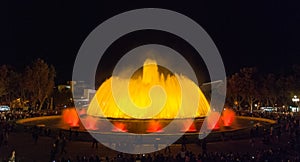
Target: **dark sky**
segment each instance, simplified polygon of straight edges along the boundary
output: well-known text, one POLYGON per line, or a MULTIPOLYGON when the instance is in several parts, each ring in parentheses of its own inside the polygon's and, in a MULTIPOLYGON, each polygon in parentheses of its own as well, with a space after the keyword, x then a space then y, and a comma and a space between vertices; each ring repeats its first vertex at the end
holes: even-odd
MULTIPOLYGON (((0 17, 1 21, 0 30, 1 55, 0 64, 9 64, 19 69, 31 63, 33 59, 40 58, 45 59, 49 64, 53 64, 56 68, 57 74, 57 82, 63 82, 71 79, 73 64, 77 53, 83 41, 93 29, 107 19, 122 12, 139 8, 152 7, 170 9, 186 15, 200 24, 208 33, 214 41, 218 48, 222 56, 225 66, 226 72, 230 74, 237 71, 242 67, 249 66, 257 66, 260 72, 275 72, 281 69, 287 69, 290 65, 299 63, 300 59, 300 2, 294 1, 277 0, 262 2, 258 1, 254 2, 229 1, 223 2, 206 2, 194 3, 188 2, 176 3, 173 1, 165 1, 161 3, 150 2, 142 3, 143 1, 129 3, 123 2, 115 2, 110 4, 98 2, 49 1, 48 2, 30 1, 9 1, 0 2, 0 17)), ((148 42, 144 40, 138 40, 143 37, 137 37, 126 40, 127 44, 123 44, 123 49, 128 44, 127 48, 139 45, 139 41, 146 43, 155 42, 149 38, 148 42)), ((167 40, 172 38, 166 35, 165 42, 173 42, 167 40)), ((145 37, 150 34, 145 32, 140 34, 145 37)), ((167 44, 175 48, 177 44, 167 44)), ((156 33, 158 37, 160 33, 156 33)))

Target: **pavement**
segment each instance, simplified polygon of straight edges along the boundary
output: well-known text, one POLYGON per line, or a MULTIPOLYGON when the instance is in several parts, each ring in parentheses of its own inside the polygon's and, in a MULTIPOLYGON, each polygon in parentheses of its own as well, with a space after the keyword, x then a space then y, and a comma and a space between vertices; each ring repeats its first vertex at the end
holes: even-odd
MULTIPOLYGON (((12 132, 9 134, 8 145, 6 146, 2 145, 0 148, 0 162, 6 159, 10 156, 12 151, 15 150, 16 154, 17 161, 34 162, 45 162, 49 161, 50 157, 50 153, 51 147, 55 140, 52 137, 40 136, 36 144, 34 142, 30 133, 24 132, 12 132)), ((288 139, 287 135, 283 134, 283 137, 280 143, 276 143, 271 145, 267 145, 263 143, 261 138, 257 138, 253 147, 250 145, 249 139, 233 140, 220 141, 216 142, 211 142, 207 144, 207 148, 208 152, 230 152, 249 153, 253 153, 261 149, 274 148, 279 146, 283 146, 288 144, 288 139)), ((100 144, 97 149, 92 147, 92 142, 76 141, 68 141, 66 145, 66 153, 58 154, 55 159, 59 159, 62 157, 74 159, 78 156, 86 156, 97 155, 103 159, 107 156, 110 157, 116 157, 117 152, 106 147, 100 144)), ((200 146, 196 144, 187 144, 187 149, 191 151, 197 155, 202 151, 200 146)), ((180 152, 181 146, 180 144, 174 144, 170 148, 173 156, 180 152)), ((164 149, 159 151, 154 153, 164 153, 164 149)), ((147 145, 147 147, 153 147, 155 146, 147 145)))

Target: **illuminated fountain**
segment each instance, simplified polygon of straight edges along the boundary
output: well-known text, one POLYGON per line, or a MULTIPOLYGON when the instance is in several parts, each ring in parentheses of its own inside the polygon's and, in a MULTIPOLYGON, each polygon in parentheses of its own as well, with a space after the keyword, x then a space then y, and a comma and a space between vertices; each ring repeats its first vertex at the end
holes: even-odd
POLYGON ((65 110, 63 114, 64 121, 72 127, 78 126, 79 115, 81 118, 81 122, 85 129, 94 131, 101 129, 106 126, 101 125, 101 120, 108 118, 113 123, 113 127, 104 129, 114 132, 152 133, 160 133, 164 132, 164 127, 169 124, 171 120, 175 119, 178 127, 173 129, 182 132, 195 133, 201 128, 203 119, 202 117, 207 117, 207 128, 211 130, 218 130, 223 126, 227 127, 231 126, 234 121, 235 116, 234 112, 229 109, 225 109, 221 114, 218 112, 210 111, 209 104, 199 87, 194 82, 182 75, 168 73, 168 74, 160 72, 159 67, 154 60, 146 59, 141 73, 136 73, 129 79, 120 78, 116 76, 113 76, 106 80, 100 87, 89 105, 88 109, 78 109, 78 116, 73 109, 65 110), (146 113, 138 111, 134 118, 124 112, 122 108, 129 109, 133 109, 129 103, 132 102, 140 108, 146 107, 152 105, 148 108, 150 112, 157 108, 157 104, 151 105, 151 102, 154 96, 154 101, 160 101, 165 102, 163 107, 155 116, 150 116, 146 113), (181 87, 189 88, 188 91, 197 91, 199 99, 191 97, 188 98, 187 104, 181 108, 182 104, 181 87), (163 88, 164 92, 159 91, 153 95, 149 95, 150 89, 155 86, 159 86, 163 88), (118 88, 115 96, 113 98, 112 85, 113 79, 116 79, 114 83, 118 88), (196 100, 198 102, 196 111, 191 111, 190 109, 196 100), (128 92, 130 98, 127 98, 121 95, 123 91, 128 92), (127 82, 128 88, 125 86, 124 82, 127 82), (116 101, 121 101, 118 106, 116 101), (163 98, 166 94, 167 98, 163 98), (193 119, 196 118, 196 123, 193 119))
POLYGON ((116 122, 115 124, 114 122, 114 127, 112 129, 113 132, 127 132, 128 131, 125 124, 121 122, 116 122))
POLYGON ((235 119, 235 112, 231 109, 225 108, 227 109, 223 110, 221 118, 225 127, 227 127, 231 126, 235 119))
POLYGON ((220 129, 221 123, 220 118, 220 114, 221 113, 217 112, 211 111, 213 112, 210 112, 207 118, 207 128, 210 130, 216 130, 220 129))
POLYGON ((156 132, 163 132, 163 127, 159 121, 151 120, 148 125, 147 132, 151 133, 156 132))
MULTIPOLYGON (((130 78, 124 78, 114 75, 102 83, 88 107, 65 108, 62 112, 62 116, 43 117, 23 119, 18 121, 19 124, 35 126, 42 125, 48 128, 71 130, 75 129, 86 134, 90 134, 92 138, 102 139, 110 145, 111 142, 124 143, 129 146, 133 143, 135 146, 137 141, 141 141, 147 144, 155 142, 161 142, 165 143, 166 140, 176 139, 183 134, 187 134, 190 142, 194 142, 202 134, 208 133, 205 130, 213 130, 209 133, 229 132, 245 128, 253 127, 253 122, 249 122, 249 119, 235 117, 234 112, 229 109, 224 110, 222 114, 213 110, 215 109, 210 110, 210 106, 199 87, 191 80, 185 76, 170 72, 157 65, 155 61, 151 60, 146 60, 143 67, 135 72, 130 78), (136 114, 127 113, 124 109, 135 110, 136 107, 144 111, 132 111, 136 114), (159 87, 162 91, 155 91, 155 87, 159 87), (152 115, 146 112, 151 111, 156 112, 152 115), (182 93, 185 89, 189 93, 182 93), (112 84, 118 88, 113 89, 112 84), (156 101, 164 103, 155 104, 156 101), (129 86, 123 86, 125 82, 129 86), (125 91, 128 96, 124 96, 125 91)), ((265 123, 259 120, 259 123, 265 123)), ((213 135, 212 138, 217 137, 213 135)))
POLYGON ((208 121, 207 124, 207 128, 211 130, 218 130, 223 126, 227 128, 231 127, 235 121, 236 116, 234 111, 232 109, 226 108, 222 111, 222 114, 221 114, 218 112, 211 111, 207 117, 208 121), (216 121, 218 122, 215 122, 216 121))
POLYGON ((133 78, 127 79, 120 78, 116 76, 112 76, 103 83, 97 91, 95 96, 91 102, 87 111, 88 115, 108 118, 121 119, 130 119, 134 118, 143 119, 159 119, 190 118, 205 117, 210 110, 208 102, 200 89, 193 81, 182 75, 174 74, 164 74, 159 72, 159 68, 154 60, 147 59, 144 64, 142 74, 133 78), (157 104, 151 104, 151 99, 160 102, 164 102, 164 105, 160 112, 153 116, 149 115, 149 113, 142 111, 136 112, 140 114, 134 114, 135 118, 125 113, 121 108, 130 109, 135 109, 130 106, 132 102, 139 107, 146 107, 152 105, 148 108, 148 112, 157 109, 157 104), (198 92, 199 98, 190 97, 182 109, 180 109, 182 105, 181 87, 188 88, 191 92, 194 91, 198 92), (152 95, 150 100, 149 93, 153 86, 159 86, 163 88, 165 93, 157 92, 152 95), (195 103, 195 101, 198 101, 198 108, 196 112, 190 109, 195 103), (112 81, 114 86, 119 87, 114 96, 112 90, 112 81), (129 91, 130 99, 128 99, 121 95, 125 92, 129 91), (123 86, 127 81, 129 84, 128 88, 123 86), (115 103, 119 100, 118 104, 115 103), (113 79, 117 80, 113 82, 113 79))
POLYGON ((112 134, 121 134, 127 132, 137 134, 147 134, 151 133, 164 134, 176 134, 180 132, 184 132, 190 134, 198 134, 206 117, 207 121, 205 127, 216 132, 223 131, 228 131, 240 129, 244 126, 248 126, 248 120, 238 119, 238 123, 234 113, 231 109, 226 109, 221 113, 210 110, 209 104, 199 87, 195 83, 185 76, 169 72, 157 65, 154 60, 147 59, 144 64, 143 68, 136 71, 130 79, 122 78, 117 76, 113 76, 106 80, 99 88, 89 105, 88 110, 84 107, 64 109, 62 115, 47 121, 39 119, 35 120, 22 121, 23 123, 32 124, 43 124, 50 127, 65 129, 73 128, 82 131, 89 131, 99 133, 112 134), (138 108, 148 110, 146 111, 138 111, 134 114, 127 114, 123 109, 132 109, 132 101, 138 108), (163 106, 159 107, 155 104, 150 102, 155 101, 164 102, 163 106), (153 91, 152 87, 160 87, 164 91, 153 91), (117 91, 112 92, 112 83, 116 84, 117 91), (182 89, 188 89, 189 94, 182 95, 182 89), (152 116, 146 112, 149 111, 158 111, 152 116), (129 95, 129 99, 123 96, 125 91, 129 95), (127 81, 128 87, 122 85, 127 81), (191 95, 194 91, 198 95, 191 95), (195 110, 191 110, 191 107, 195 107, 195 110), (107 125, 107 120, 111 123, 107 125), (184 97, 185 103, 182 102, 184 97), (172 126, 167 129, 170 124, 172 126), (113 98, 113 93, 116 94, 113 98))
POLYGON ((78 127, 79 125, 79 118, 77 114, 76 109, 65 109, 62 114, 62 118, 63 122, 68 124, 72 127, 78 127))
POLYGON ((89 105, 88 109, 77 109, 78 115, 74 109, 66 109, 63 113, 64 122, 68 124, 72 127, 77 127, 81 124, 86 130, 97 131, 112 132, 151 133, 163 133, 165 128, 174 118, 177 126, 173 128, 174 133, 178 132, 197 133, 202 126, 204 117, 207 117, 207 123, 206 127, 210 130, 220 130, 222 126, 229 128, 235 120, 235 115, 233 111, 229 109, 225 109, 222 113, 210 111, 209 104, 199 87, 193 81, 182 75, 161 72, 158 66, 154 60, 147 59, 144 64, 143 69, 134 73, 130 79, 120 78, 116 76, 112 76, 103 83, 97 91, 95 96, 89 105), (181 108, 182 100, 181 87, 188 88, 189 92, 195 91, 200 95, 195 95, 199 98, 192 98, 195 96, 190 94, 185 105, 181 108), (124 112, 124 109, 134 109, 130 103, 132 102, 139 108, 146 108, 147 111, 138 111, 132 117, 124 112), (164 102, 163 107, 155 115, 151 116, 146 112, 148 111, 155 111, 157 104, 151 104, 151 100, 164 102), (164 91, 159 91, 151 95, 150 90, 156 86, 160 86, 164 91), (111 126, 103 125, 103 119, 109 119, 112 124, 111 126), (117 91, 113 98, 112 83, 117 87, 117 91), (190 110, 194 103, 198 101, 196 111, 190 110), (125 91, 130 98, 123 97, 125 91), (77 124, 80 116, 81 123, 77 124), (128 88, 124 86, 127 81, 128 88), (116 101, 122 101, 117 104, 116 101), (150 108, 146 106, 151 105, 150 108))
POLYGON ((186 119, 183 124, 183 127, 181 131, 184 132, 196 132, 197 131, 194 121, 191 119, 186 119))

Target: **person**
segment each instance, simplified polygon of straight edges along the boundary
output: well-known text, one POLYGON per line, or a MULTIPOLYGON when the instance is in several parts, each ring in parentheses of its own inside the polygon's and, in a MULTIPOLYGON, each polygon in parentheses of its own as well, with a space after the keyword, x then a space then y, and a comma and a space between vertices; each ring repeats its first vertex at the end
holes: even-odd
POLYGON ((0 148, 2 144, 4 139, 4 133, 0 131, 0 148))
POLYGON ((54 143, 55 143, 56 147, 59 145, 60 141, 61 140, 59 136, 57 136, 54 143))
POLYGON ((55 143, 52 145, 52 147, 50 151, 50 161, 53 162, 51 161, 55 160, 55 156, 57 152, 57 147, 55 143))
POLYGON ((76 139, 79 135, 79 131, 77 130, 76 129, 75 133, 76 139))
POLYGON ((187 149, 186 146, 186 142, 187 140, 185 135, 183 135, 182 138, 182 147, 185 151, 187 149))
POLYGON ((72 139, 72 130, 73 129, 69 128, 69 141, 73 140, 72 139))
POLYGON ((202 142, 202 151, 203 153, 201 154, 206 154, 207 152, 207 143, 205 137, 202 142))
POLYGON ((188 153, 186 153, 185 160, 184 158, 185 162, 190 162, 190 157, 188 153))
POLYGON ((11 155, 8 161, 9 162, 15 162, 16 161, 15 156, 15 150, 13 150, 11 155))
POLYGON ((3 134, 4 138, 3 142, 6 147, 8 147, 8 132, 6 131, 2 132, 5 134, 3 134))
POLYGON ((34 141, 34 144, 36 144, 38 140, 38 130, 37 126, 34 126, 32 132, 32 137, 34 141))
POLYGON ((139 154, 138 154, 135 160, 135 162, 141 162, 141 159, 139 154))
POLYGON ((37 143, 39 136, 37 131, 35 131, 34 136, 34 144, 38 144, 37 143))
POLYGON ((179 161, 184 161, 185 159, 186 154, 186 150, 183 148, 181 148, 180 154, 180 158, 181 160, 179 161))
POLYGON ((250 138, 250 141, 249 142, 252 148, 254 147, 255 143, 255 142, 254 138, 250 138))
POLYGON ((60 128, 58 135, 61 139, 62 137, 63 133, 61 129, 60 128))
POLYGON ((165 149, 165 151, 163 152, 167 153, 167 151, 169 155, 171 153, 170 146, 169 144, 165 149))
POLYGON ((44 132, 46 136, 48 136, 49 137, 51 133, 51 132, 50 128, 46 128, 44 132))
POLYGON ((258 137, 259 135, 259 127, 257 123, 256 126, 255 133, 256 131, 255 136, 258 137))
POLYGON ((254 131, 252 127, 250 130, 250 138, 254 138, 254 131))
POLYGON ((66 142, 66 137, 64 136, 62 140, 61 147, 61 154, 64 153, 66 154, 68 152, 65 150, 66 142))
POLYGON ((98 149, 98 142, 94 137, 92 143, 92 148, 96 147, 94 148, 98 149))
POLYGON ((270 128, 269 136, 269 140, 270 138, 271 142, 274 142, 274 140, 273 137, 274 139, 273 134, 273 129, 274 129, 272 125, 270 128))
POLYGON ((221 137, 222 141, 225 141, 225 132, 221 132, 221 137))
POLYGON ((267 131, 265 127, 263 130, 263 142, 266 143, 267 143, 267 131))
POLYGON ((281 125, 277 130, 277 136, 276 137, 278 142, 280 142, 281 134, 281 125))

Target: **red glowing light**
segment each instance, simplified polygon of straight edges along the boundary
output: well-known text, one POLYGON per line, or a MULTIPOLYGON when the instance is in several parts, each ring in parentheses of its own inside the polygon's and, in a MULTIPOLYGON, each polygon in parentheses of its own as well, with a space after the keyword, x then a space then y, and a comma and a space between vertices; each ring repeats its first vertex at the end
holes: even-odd
POLYGON ((70 125, 68 126, 74 127, 78 127, 79 125, 79 118, 75 109, 73 108, 71 109, 67 109, 63 110, 62 117, 63 115, 63 121, 68 124, 70 125))
POLYGON ((235 112, 231 109, 227 109, 229 108, 225 109, 222 113, 222 118, 221 116, 224 126, 231 126, 235 118, 235 112))
POLYGON ((97 121, 97 118, 91 116, 87 116, 86 118, 81 120, 83 125, 84 125, 85 129, 90 130, 98 130, 97 123, 98 119, 97 121))
POLYGON ((220 129, 220 113, 216 112, 210 112, 210 113, 207 118, 207 128, 210 130, 216 130, 220 129))
POLYGON ((115 124, 114 122, 114 127, 112 129, 113 132, 127 132, 128 131, 125 124, 121 122, 116 122, 115 124))
POLYGON ((183 128, 181 131, 186 132, 193 132, 197 131, 195 125, 195 124, 192 119, 188 119, 184 121, 183 128))
POLYGON ((163 128, 160 123, 161 122, 152 120, 151 122, 150 120, 148 127, 147 132, 153 133, 154 132, 163 132, 163 128))

